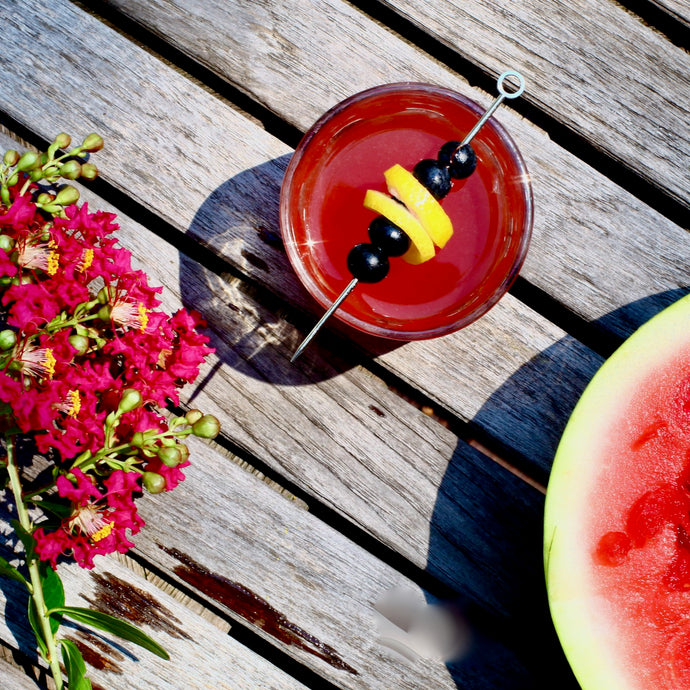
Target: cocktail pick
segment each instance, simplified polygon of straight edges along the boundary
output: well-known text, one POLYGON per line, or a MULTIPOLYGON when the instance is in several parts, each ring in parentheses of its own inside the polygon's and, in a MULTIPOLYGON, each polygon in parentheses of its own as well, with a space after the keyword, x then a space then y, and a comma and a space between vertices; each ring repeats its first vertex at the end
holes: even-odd
MULTIPOLYGON (((500 75, 497 81, 497 89, 499 94, 470 131, 455 149, 456 151, 468 145, 505 99, 513 99, 519 97, 525 90, 525 80, 519 72, 512 70, 508 70, 500 75), (512 89, 506 88, 506 82, 511 78, 515 79, 518 85, 512 84, 512 89)), ((291 362, 295 361, 306 348, 324 324, 354 289, 361 279, 354 277, 353 278, 323 315, 304 339, 291 358, 291 362)))

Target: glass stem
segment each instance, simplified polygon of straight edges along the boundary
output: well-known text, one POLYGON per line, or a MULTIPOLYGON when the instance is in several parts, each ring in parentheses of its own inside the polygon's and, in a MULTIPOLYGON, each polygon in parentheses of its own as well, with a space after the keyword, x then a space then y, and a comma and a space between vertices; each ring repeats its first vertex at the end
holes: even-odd
MULTIPOLYGON (((27 553, 27 564, 29 572, 31 585, 30 592, 40 624, 47 651, 47 661, 51 670, 57 690, 62 690, 63 682, 57 650, 57 644, 51 628, 43 593, 38 560, 35 556, 31 557, 27 553)), ((7 436, 7 469, 21 527, 30 535, 33 530, 31 520, 23 500, 22 488, 18 469, 15 459, 15 445, 13 436, 7 436)))

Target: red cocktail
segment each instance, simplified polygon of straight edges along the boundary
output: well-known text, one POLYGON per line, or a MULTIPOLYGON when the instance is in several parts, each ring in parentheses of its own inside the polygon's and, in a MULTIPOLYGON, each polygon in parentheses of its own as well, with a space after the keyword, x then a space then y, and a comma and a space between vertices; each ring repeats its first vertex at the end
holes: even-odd
MULTIPOLYGON (((367 242, 367 226, 377 214, 362 205, 367 189, 386 191, 383 172, 397 163, 410 171, 421 159, 436 158, 444 143, 463 139, 485 112, 479 105, 445 88, 421 84, 405 83, 377 87, 351 97, 324 115, 303 138, 289 165, 281 194, 281 224, 288 257, 302 282, 321 305, 328 308, 353 278, 347 266, 348 253, 356 243, 367 242)), ((404 340, 428 338, 457 330, 487 311, 504 294, 516 276, 525 257, 532 224, 532 191, 524 163, 513 141, 494 119, 487 122, 471 142, 477 157, 477 169, 465 180, 456 181, 441 203, 453 224, 453 237, 432 259, 416 266, 392 257, 388 275, 378 283, 359 283, 335 313, 338 318, 363 331, 380 336, 404 340)))

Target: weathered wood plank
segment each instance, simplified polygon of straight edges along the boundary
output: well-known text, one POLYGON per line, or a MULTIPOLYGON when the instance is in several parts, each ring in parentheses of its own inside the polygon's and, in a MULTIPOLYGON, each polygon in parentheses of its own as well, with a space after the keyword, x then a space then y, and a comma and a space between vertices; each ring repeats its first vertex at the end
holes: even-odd
MULTIPOLYGON (((229 690, 240 687, 274 689, 301 688, 305 686, 235 640, 111 557, 99 557, 93 571, 86 571, 75 565, 61 565, 60 573, 65 589, 67 605, 91 607, 126 619, 141 628, 163 646, 170 655, 170 661, 164 661, 137 646, 110 635, 67 624, 61 630, 60 635, 72 640, 79 646, 87 663, 87 673, 97 687, 117 689, 224 688, 229 690)), ((35 642, 23 611, 27 601, 26 592, 16 583, 1 579, 0 584, 0 640, 36 659, 35 642)), ((8 678, 3 664, 0 670, 3 688, 38 688, 36 684, 17 668, 8 678)), ((0 531, 7 536, 6 505, 0 505, 0 531)), ((1 550, 5 558, 12 558, 5 545, 1 550)))
MULTIPOLYGON (((284 341, 290 328, 244 294, 236 281, 228 285, 183 257, 150 232, 121 215, 120 241, 136 256, 136 265, 148 271, 152 284, 165 284, 164 305, 170 311, 181 306, 180 284, 184 285, 186 305, 196 307, 200 288, 216 324, 224 326, 214 340, 219 355, 203 371, 198 388, 188 391, 195 404, 220 416, 226 434, 262 458, 264 462, 374 536, 463 595, 463 604, 481 608, 482 616, 506 631, 508 651, 498 639, 483 639, 474 657, 453 671, 454 677, 477 680, 468 666, 487 663, 486 653, 502 655, 513 679, 496 681, 501 688, 541 670, 521 643, 520 622, 529 620, 535 638, 557 653, 551 625, 546 614, 541 565, 541 494, 389 391, 382 383, 360 368, 338 374, 325 363, 304 373, 289 367, 285 350, 272 347, 274 327, 284 341), (312 376, 329 372, 330 376, 315 384, 312 376)), ((157 543, 187 554, 205 568, 244 585, 272 603, 286 601, 305 615, 294 622, 339 650, 343 634, 358 649, 357 664, 343 658, 363 675, 344 687, 388 687, 400 661, 371 643, 371 624, 353 634, 347 622, 371 617, 375 596, 356 600, 361 610, 343 612, 342 592, 383 592, 395 586, 412 586, 405 579, 273 491, 218 454, 197 445, 191 472, 202 472, 198 479, 183 484, 192 493, 170 495, 174 505, 154 500, 145 516, 151 536, 138 536, 139 550, 151 561, 171 571, 186 565, 175 553, 162 554, 157 543), (181 521, 179 515, 208 515, 210 519, 181 521), (314 633, 325 626, 328 636, 314 633), (233 558, 242 561, 228 570, 233 558), (388 579, 375 579, 380 570, 388 579), (290 583, 301 583, 296 593, 290 583)), ((318 662, 317 671, 335 674, 330 680, 345 684, 338 673, 318 662)), ((86 192, 92 206, 110 210, 108 205, 86 192)), ((421 687, 425 677, 411 674, 409 687, 421 687)), ((188 578, 201 571, 187 569, 188 578)), ((299 660, 315 663, 303 653, 299 660)), ((425 665, 419 673, 431 673, 425 665)))
POLYGON ((653 4, 662 9, 675 19, 679 21, 688 27, 690 27, 690 7, 685 0, 651 0, 653 4))
MULTIPOLYGON (((233 582, 269 601, 271 606, 297 626, 334 649, 327 662, 313 661, 317 669, 340 687, 381 688, 455 687, 455 683, 480 687, 536 687, 543 678, 543 669, 522 645, 519 630, 530 624, 532 650, 555 649, 544 632, 546 622, 534 574, 524 578, 525 561, 530 571, 538 562, 531 539, 512 542, 512 555, 507 558, 516 567, 512 574, 522 583, 511 582, 500 595, 500 607, 508 607, 509 615, 471 621, 478 648, 453 671, 453 682, 443 665, 428 659, 417 660, 412 666, 386 648, 379 638, 374 607, 384 593, 401 587, 422 601, 420 589, 369 554, 353 546, 343 535, 324 528, 309 512, 294 509, 254 479, 194 443, 192 447, 195 460, 176 500, 185 515, 204 514, 210 519, 182 524, 176 515, 150 504, 142 510, 154 528, 142 534, 139 548, 160 567, 187 583, 235 616, 241 616, 247 602, 233 582), (501 640, 519 651, 519 660, 502 645, 501 640), (479 626, 488 625, 483 639, 479 626), (344 669, 345 663, 358 674, 344 669), (534 614, 534 625, 527 623, 534 614)), ((520 528, 532 531, 535 517, 529 508, 512 499, 513 517, 519 516, 520 528)), ((496 522, 487 524, 487 537, 502 539, 496 522)), ((488 558, 496 562, 495 545, 488 541, 484 548, 488 558)), ((460 605, 475 601, 474 594, 464 590, 460 605)), ((567 685, 568 673, 562 665, 555 674, 567 685)), ((270 613, 264 627, 266 635, 272 632, 270 613)), ((474 577, 466 583, 475 588, 478 582, 474 577)), ((299 651, 289 646, 288 651, 297 655, 299 651)))
MULTIPOLYGON (((257 4, 217 0, 189 0, 183 4, 169 0, 109 0, 114 5, 303 130, 339 100, 359 90, 384 82, 415 80, 444 84, 487 105, 491 100, 425 54, 339 0, 297 4, 284 0, 257 4)), ((647 299, 651 296, 686 287, 690 235, 548 139, 545 133, 503 107, 496 116, 515 137, 530 170, 535 192, 535 232, 523 276, 586 319, 603 319, 603 326, 624 337, 673 298, 647 299)), ((571 118, 583 118, 582 127, 594 130, 602 146, 619 146, 618 156, 631 155, 629 163, 640 174, 659 175, 658 183, 676 184, 686 194, 688 167, 685 163, 689 131, 680 95, 688 91, 688 56, 638 23, 613 2, 594 3, 609 23, 625 15, 624 27, 635 39, 634 55, 646 51, 662 76, 645 84, 643 90, 656 89, 659 94, 646 100, 655 117, 635 97, 636 84, 649 76, 627 49, 627 35, 593 30, 586 40, 596 43, 580 55, 576 44, 562 55, 576 73, 586 72, 592 84, 571 77, 570 70, 539 60, 499 34, 519 20, 512 15, 533 12, 545 15, 540 22, 563 23, 545 45, 554 60, 561 59, 556 43, 571 34, 569 23, 594 22, 587 12, 585 20, 574 5, 562 15, 559 2, 533 8, 527 3, 512 3, 508 10, 488 2, 458 8, 449 3, 414 5, 422 25, 450 37, 476 61, 499 42, 503 49, 487 56, 487 69, 497 71, 514 66, 525 72, 533 99, 555 101, 550 107, 571 118), (620 93, 638 110, 632 114, 612 101, 620 93), (620 49, 610 73, 602 54, 620 49), (676 100, 668 112, 657 103, 662 96, 676 100), (625 127, 615 118, 632 117, 625 127), (676 66, 667 72, 666 60, 673 60, 676 66), (652 59, 657 51, 664 59, 652 59)), ((519 35, 522 42, 536 40, 541 51, 541 39, 531 31, 519 35)))
POLYGON ((0 678, 2 678, 3 686, 4 690, 39 690, 42 686, 31 676, 27 675, 23 669, 3 659, 0 659, 0 678))
POLYGON ((613 1, 583 0, 574 3, 560 0, 546 4, 525 2, 511 3, 506 7, 484 0, 469 3, 453 0, 428 7, 412 0, 385 0, 387 4, 444 43, 496 75, 502 72, 506 63, 523 66, 531 83, 528 99, 637 174, 676 198, 686 206, 690 206, 690 172, 687 165, 687 152, 690 147, 690 130, 683 96, 690 88, 690 55, 647 26, 638 18, 613 1))
MULTIPOLYGON (((67 60, 47 75, 31 57, 17 54, 12 79, 0 84, 2 103, 18 119, 52 136, 61 128, 86 132, 96 125, 110 144, 99 156, 105 177, 130 192, 136 200, 159 211, 172 225, 208 245, 231 262, 298 305, 311 307, 282 250, 268 239, 276 233, 278 194, 287 148, 203 90, 65 1, 59 0, 49 10, 32 15, 33 6, 2 23, 6 44, 14 46, 32 36, 49 44, 63 35, 101 37, 70 48, 83 56, 79 67, 67 60), (83 88, 90 97, 65 103, 83 88), (38 85, 28 90, 21 75, 38 85), (55 101, 56 87, 66 92, 55 101), (17 66, 29 61, 25 73, 17 66), (155 174, 151 169, 151 161, 156 161, 155 174)), ((541 380, 544 405, 535 405, 533 412, 539 423, 513 404, 519 397, 520 385, 511 385, 511 404, 493 404, 508 378, 531 391, 529 379, 511 378, 547 348, 557 345, 564 337, 563 332, 508 295, 494 312, 498 322, 482 319, 470 330, 443 339, 399 348, 399 353, 410 351, 409 382, 424 388, 433 398, 467 421, 482 413, 482 422, 505 446, 532 460, 544 475, 566 416, 555 422, 553 410, 568 411, 600 361, 586 349, 573 342, 567 349, 567 358, 559 361, 560 379, 541 380), (428 359, 446 362, 444 391, 436 390, 436 367, 415 367, 412 354, 421 348, 428 359), (507 342, 495 337, 498 331, 509 335, 507 342)), ((262 348, 267 332, 280 351, 280 371, 273 362, 262 378, 292 380, 293 372, 284 355, 296 347, 297 336, 287 338, 280 324, 267 322, 255 333, 235 325, 231 337, 242 337, 255 348, 257 334, 262 348)), ((217 302, 215 279, 203 277, 193 300, 207 309, 217 302)), ((313 367, 312 377, 328 378, 336 372, 324 362, 317 363, 311 352, 297 368, 313 367)), ((217 317, 217 323, 233 324, 231 313, 217 317)))

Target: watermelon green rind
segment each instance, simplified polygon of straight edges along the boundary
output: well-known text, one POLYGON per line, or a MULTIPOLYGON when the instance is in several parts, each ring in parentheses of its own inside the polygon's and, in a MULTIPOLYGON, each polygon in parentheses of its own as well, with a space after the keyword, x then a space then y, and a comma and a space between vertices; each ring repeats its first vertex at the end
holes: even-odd
POLYGON ((595 595, 591 563, 592 554, 585 548, 584 517, 588 514, 588 499, 597 486, 601 449, 612 423, 619 419, 621 402, 630 399, 641 382, 690 345, 690 294, 661 312, 637 330, 602 366, 587 387, 573 412, 564 432, 555 457, 547 491, 544 520, 544 565, 551 615, 562 646, 578 680, 585 690, 630 689, 621 655, 616 653, 607 624, 607 603, 595 595))

